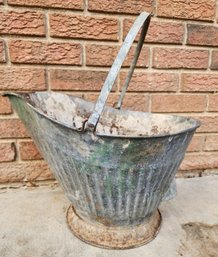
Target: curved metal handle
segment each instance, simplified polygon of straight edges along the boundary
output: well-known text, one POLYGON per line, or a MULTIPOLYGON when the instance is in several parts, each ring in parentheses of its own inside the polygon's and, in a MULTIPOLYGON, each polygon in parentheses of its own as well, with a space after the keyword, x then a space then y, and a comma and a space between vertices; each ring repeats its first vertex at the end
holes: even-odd
POLYGON ((99 96, 95 105, 93 113, 90 116, 86 124, 86 129, 91 130, 89 131, 94 131, 96 127, 110 92, 113 86, 118 74, 125 59, 138 33, 142 26, 143 26, 138 44, 136 48, 134 57, 130 67, 129 72, 127 77, 119 99, 118 101, 117 108, 120 108, 124 96, 130 81, 140 53, 149 25, 150 21, 150 14, 146 12, 142 12, 135 21, 133 25, 127 35, 125 39, 109 72, 99 96))

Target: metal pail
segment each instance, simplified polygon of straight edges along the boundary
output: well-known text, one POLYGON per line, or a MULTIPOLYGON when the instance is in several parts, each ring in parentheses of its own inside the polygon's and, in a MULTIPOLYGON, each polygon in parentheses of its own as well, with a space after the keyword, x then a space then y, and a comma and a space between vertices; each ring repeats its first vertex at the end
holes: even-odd
POLYGON ((196 120, 189 118, 170 115, 155 114, 124 110, 120 110, 121 103, 134 69, 149 25, 150 15, 143 12, 136 20, 125 40, 109 73, 96 104, 84 100, 80 98, 59 93, 50 92, 26 93, 22 94, 6 93, 37 146, 44 158, 47 162, 72 204, 69 209, 67 215, 68 224, 75 235, 88 243, 102 247, 121 249, 135 247, 146 243, 153 239, 157 233, 161 222, 161 218, 158 207, 173 180, 177 170, 184 157, 186 149, 196 129, 201 124, 196 120), (130 68, 117 108, 105 107, 105 103, 124 60, 141 26, 142 30, 134 59, 130 68))

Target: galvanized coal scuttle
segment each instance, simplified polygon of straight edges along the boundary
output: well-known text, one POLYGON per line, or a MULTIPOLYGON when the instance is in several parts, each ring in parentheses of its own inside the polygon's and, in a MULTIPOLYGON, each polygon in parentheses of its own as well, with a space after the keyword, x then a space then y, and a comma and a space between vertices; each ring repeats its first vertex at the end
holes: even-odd
POLYGON ((124 249, 140 246, 152 240, 158 232, 161 224, 161 217, 158 207, 161 202, 170 192, 175 174, 184 157, 186 149, 196 129, 201 124, 196 120, 189 118, 170 115, 155 114, 124 110, 120 110, 121 105, 143 44, 150 20, 150 15, 144 11, 136 20, 128 34, 112 66, 96 104, 91 103, 80 98, 59 93, 49 92, 26 93, 22 94, 6 93, 19 116, 25 125, 41 153, 53 172, 71 203, 67 213, 67 221, 72 232, 80 239, 90 244, 106 248, 124 249), (124 60, 138 32, 142 28, 141 33, 133 60, 116 108, 106 107, 105 103, 124 60))

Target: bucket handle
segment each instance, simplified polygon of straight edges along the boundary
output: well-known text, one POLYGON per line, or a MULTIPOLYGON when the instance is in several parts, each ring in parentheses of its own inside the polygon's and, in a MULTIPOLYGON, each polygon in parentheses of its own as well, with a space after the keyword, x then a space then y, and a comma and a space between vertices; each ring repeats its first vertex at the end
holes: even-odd
POLYGON ((93 111, 88 120, 86 124, 86 129, 91 130, 89 131, 94 131, 98 123, 100 117, 102 113, 106 102, 112 88, 119 72, 124 61, 139 31, 142 26, 142 29, 138 43, 135 52, 128 74, 123 87, 118 101, 116 107, 118 109, 120 109, 125 94, 128 87, 138 59, 139 55, 140 54, 149 25, 151 16, 152 15, 146 12, 142 12, 135 21, 131 28, 126 37, 108 74, 103 86, 96 103, 93 111))
POLYGON ((96 103, 93 111, 88 120, 86 124, 86 129, 87 129, 93 132, 95 129, 99 120, 100 116, 102 113, 108 97, 123 63, 140 29, 142 29, 138 43, 135 52, 128 74, 121 92, 116 108, 120 109, 123 99, 127 89, 135 68, 138 58, 142 48, 147 31, 149 26, 151 14, 146 12, 142 12, 137 18, 134 23, 127 35, 119 51, 109 72, 103 86, 96 103))

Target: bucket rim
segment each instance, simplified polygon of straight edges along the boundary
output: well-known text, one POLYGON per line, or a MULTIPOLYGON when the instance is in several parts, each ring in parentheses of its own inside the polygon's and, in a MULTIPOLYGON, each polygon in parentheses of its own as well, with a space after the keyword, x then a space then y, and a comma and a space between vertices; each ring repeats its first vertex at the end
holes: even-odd
MULTIPOLYGON (((135 135, 137 136, 131 135, 120 135, 97 133, 96 131, 92 132, 84 129, 85 125, 84 125, 82 129, 74 128, 73 127, 68 125, 63 122, 58 121, 54 119, 42 111, 38 108, 34 107, 30 102, 29 103, 25 97, 30 95, 43 93, 50 94, 50 93, 61 94, 76 98, 86 102, 94 105, 95 103, 86 100, 80 97, 68 94, 65 94, 61 92, 45 91, 41 91, 37 92, 5 92, 1 94, 1 95, 5 97, 8 96, 13 96, 17 97, 21 99, 32 109, 37 113, 45 118, 46 118, 52 122, 74 131, 76 131, 80 133, 87 133, 92 134, 98 137, 115 138, 119 138, 126 139, 124 138, 133 139, 141 139, 156 138, 160 138, 176 136, 182 134, 189 132, 194 131, 199 127, 201 126, 201 122, 197 119, 191 117, 183 116, 172 114, 162 114, 149 112, 135 111, 127 109, 123 110, 129 112, 145 114, 146 113, 150 115, 168 116, 174 117, 178 117, 193 121, 196 124, 191 127, 186 129, 184 129, 179 131, 175 133, 160 134, 152 135, 135 135)), ((117 110, 111 107, 107 106, 105 106, 107 107, 105 108, 117 110)))

